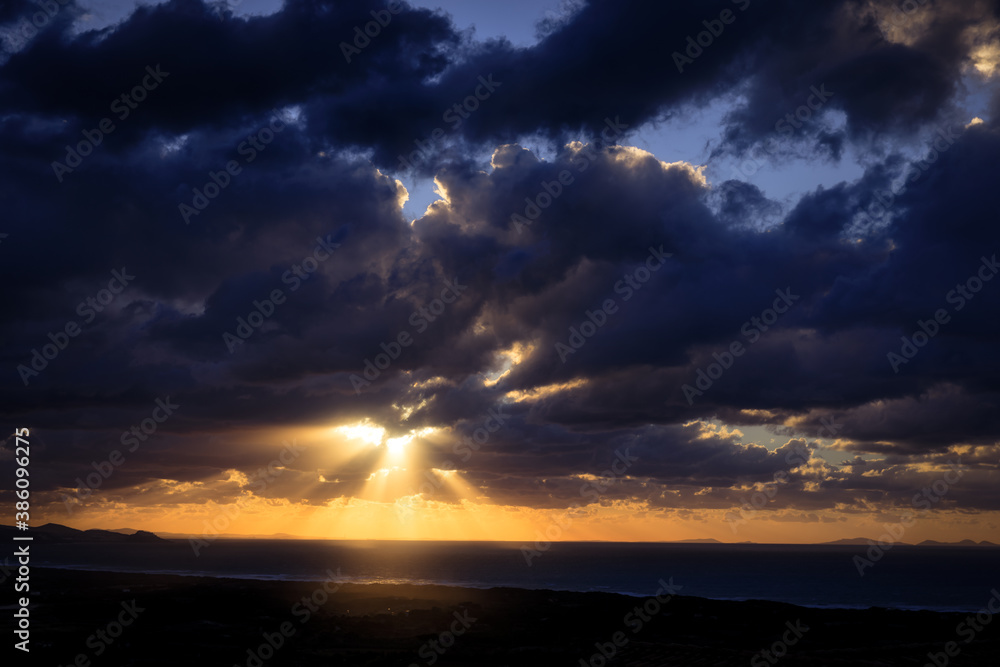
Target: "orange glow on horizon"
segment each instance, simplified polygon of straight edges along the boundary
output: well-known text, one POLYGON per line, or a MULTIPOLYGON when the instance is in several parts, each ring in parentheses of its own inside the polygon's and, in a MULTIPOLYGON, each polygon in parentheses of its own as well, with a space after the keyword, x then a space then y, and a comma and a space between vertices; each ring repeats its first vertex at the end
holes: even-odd
MULTIPOLYGON (((90 507, 69 516, 50 505, 39 516, 40 522, 59 523, 80 529, 99 528, 136 528, 150 531, 199 536, 211 530, 211 522, 223 514, 234 515, 227 528, 219 531, 220 535, 268 537, 277 534, 311 539, 504 541, 530 543, 552 541, 634 541, 653 542, 711 538, 721 542, 816 543, 856 537, 879 538, 890 520, 871 517, 837 521, 833 515, 819 515, 818 520, 790 521, 778 512, 774 517, 754 518, 733 533, 725 519, 726 511, 651 510, 633 505, 590 507, 575 511, 495 505, 463 499, 453 504, 415 494, 386 502, 347 497, 321 505, 269 501, 233 506, 183 504, 171 507, 90 507)), ((927 539, 954 541, 965 539, 998 541, 996 527, 1000 514, 995 512, 973 520, 943 513, 921 519, 899 539, 910 544, 927 539)), ((476 492, 455 473, 444 474, 444 484, 462 496, 476 492)), ((376 474, 389 487, 393 476, 407 477, 404 470, 376 474)))

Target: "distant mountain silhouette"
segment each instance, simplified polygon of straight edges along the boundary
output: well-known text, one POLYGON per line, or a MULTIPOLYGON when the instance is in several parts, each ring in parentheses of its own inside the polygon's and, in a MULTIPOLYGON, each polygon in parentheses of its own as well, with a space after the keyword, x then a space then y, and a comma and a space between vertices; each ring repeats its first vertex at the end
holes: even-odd
POLYGON ((720 541, 712 538, 693 538, 695 539, 676 540, 672 543, 680 543, 703 544, 723 544, 720 541))
MULTIPOLYGON (((995 544, 987 541, 976 542, 970 539, 966 539, 959 542, 942 542, 931 540, 925 540, 914 545, 904 542, 896 542, 893 544, 908 546, 999 546, 995 544)), ((867 538, 849 538, 833 541, 820 543, 824 545, 840 545, 869 546, 871 542, 877 542, 877 540, 870 540, 867 538)))
MULTIPOLYGON (((263 535, 259 534, 246 534, 226 533, 219 536, 219 539, 257 540, 308 540, 321 539, 323 538, 307 537, 284 533, 276 533, 263 535)), ((205 534, 193 533, 158 532, 159 536, 166 539, 194 539, 203 538, 205 534)))
MULTIPOLYGON (((49 523, 24 531, 17 530, 12 526, 0 525, 0 540, 10 541, 13 536, 32 536, 36 542, 57 543, 148 543, 165 542, 170 539, 187 539, 198 535, 182 533, 162 533, 158 535, 147 531, 124 528, 109 530, 94 529, 79 530, 55 523, 49 523)), ((914 545, 906 542, 897 542, 893 544, 908 546, 937 547, 953 546, 970 547, 996 547, 1000 545, 987 541, 977 542, 969 538, 958 542, 941 542, 933 540, 925 540, 914 545)), ((267 535, 242 535, 236 534, 222 536, 229 539, 260 540, 279 540, 314 539, 282 533, 267 535)), ((860 537, 818 543, 818 545, 866 546, 878 541, 860 537)), ((759 544, 751 541, 729 543, 710 538, 695 538, 668 542, 678 544, 759 544)))
MULTIPOLYGON (((827 542, 819 543, 823 545, 841 545, 864 546, 869 546, 870 542, 875 540, 870 540, 867 538, 860 537, 858 538, 848 538, 827 542)), ((909 545, 908 543, 902 542, 898 542, 894 544, 909 545)))
POLYGON ((31 528, 30 531, 43 532, 50 535, 70 537, 80 533, 81 531, 63 525, 52 523, 48 523, 41 526, 31 528))
POLYGON ((114 531, 92 529, 84 531, 53 523, 48 523, 43 525, 31 528, 27 531, 22 531, 10 526, 0 526, 0 538, 7 540, 16 535, 33 537, 34 541, 53 543, 91 543, 95 542, 106 543, 129 543, 160 542, 165 541, 153 533, 139 530, 130 534, 114 531))

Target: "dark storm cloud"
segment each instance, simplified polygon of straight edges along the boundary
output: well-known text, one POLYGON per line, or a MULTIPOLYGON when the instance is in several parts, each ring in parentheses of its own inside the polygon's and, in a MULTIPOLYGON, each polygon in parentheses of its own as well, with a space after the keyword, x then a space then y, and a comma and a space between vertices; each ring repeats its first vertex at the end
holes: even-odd
POLYGON ((872 18, 858 3, 714 2, 710 4, 591 2, 530 49, 517 49, 504 40, 471 45, 442 17, 426 10, 404 9, 348 63, 341 44, 354 41, 354 29, 371 21, 370 11, 385 11, 381 3, 290 2, 274 16, 219 19, 218 11, 195 0, 176 1, 138 10, 122 25, 68 39, 52 28, 10 59, 0 80, 6 112, 24 111, 69 120, 56 143, 72 138, 107 114, 109 103, 137 84, 145 66, 159 64, 171 74, 170 86, 142 108, 142 118, 117 129, 116 147, 136 141, 151 128, 178 135, 199 127, 217 128, 279 105, 306 104, 314 141, 372 149, 380 166, 396 166, 398 154, 408 154, 437 127, 452 139, 485 142, 509 141, 538 130, 558 138, 599 131, 605 117, 619 115, 632 125, 669 116, 684 103, 702 104, 740 85, 747 86, 749 102, 731 117, 730 139, 744 143, 772 131, 776 121, 806 102, 811 86, 826 83, 836 92, 829 106, 846 111, 851 135, 912 128, 935 117, 951 98, 959 68, 969 53, 961 31, 978 20, 982 3, 962 3, 925 38, 910 46, 886 43, 872 18), (725 10, 735 17, 692 64, 679 73, 673 58, 725 10), (448 112, 479 89, 479 77, 492 75, 501 85, 473 114, 448 112))
MULTIPOLYGON (((624 448, 639 456, 626 481, 608 488, 606 499, 641 499, 658 508, 731 508, 744 485, 766 483, 787 466, 784 454, 685 424, 715 416, 730 424, 785 425, 790 436, 815 437, 834 418, 842 448, 888 457, 876 476, 862 459, 843 471, 818 463, 796 473, 775 507, 815 510, 896 501, 929 473, 915 468, 966 445, 989 447, 997 440, 1000 281, 982 283, 973 296, 949 297, 1000 253, 995 167, 1000 145, 995 116, 970 128, 946 126, 969 54, 968 29, 987 9, 984 3, 953 4, 909 43, 888 43, 861 3, 662 3, 591 2, 530 48, 468 42, 442 15, 406 7, 349 64, 340 49, 382 4, 291 1, 272 16, 236 18, 189 0, 139 8, 121 25, 73 36, 56 20, 0 67, 0 200, 8 221, 0 250, 9 317, 0 324, 3 416, 41 430, 50 455, 39 488, 64 488, 108 452, 167 395, 183 406, 106 485, 108 498, 171 481, 200 484, 196 501, 229 499, 240 490, 226 470, 251 471, 270 450, 256 435, 223 437, 234 429, 320 427, 369 419, 395 436, 428 426, 442 429, 444 443, 426 439, 417 449, 428 467, 454 465, 495 502, 565 508, 585 475, 599 475, 624 448), (805 124, 784 147, 825 162, 849 141, 866 156, 864 176, 803 195, 787 212, 746 182, 708 184, 696 168, 626 146, 628 128, 744 92, 745 100, 727 117, 723 151, 751 146, 825 82, 834 93, 825 107, 846 114, 842 134, 805 124), (412 224, 402 216, 403 186, 386 173, 489 75, 502 84, 454 129, 420 168, 434 173, 444 197, 412 224), (58 180, 51 166, 109 114, 109 102, 142 82, 147 64, 169 73, 73 171, 58 180), (680 74, 671 56, 727 8, 735 20, 680 74), (510 420, 466 461, 453 451, 500 404, 510 420), (951 316, 923 346, 894 367, 889 356, 942 308, 951 316), (83 330, 33 375, 22 371, 70 322, 83 330), (114 271, 127 271, 135 280, 92 316, 80 306, 106 289, 114 271), (515 142, 526 136, 549 137, 555 153, 545 162, 515 142), (736 344, 744 349, 707 388, 698 380, 736 344), (259 327, 243 325, 277 289, 282 293, 259 327), (249 160, 248 141, 280 125, 249 160), (474 148, 494 151, 491 168, 470 158, 474 148), (372 372, 377 355, 391 353, 391 363, 372 372), (783 293, 787 311, 768 322, 783 293), (910 164, 915 144, 924 167, 910 164), (437 302, 449 288, 458 299, 437 302)), ((297 460, 267 494, 318 503, 359 492, 376 459, 371 453, 333 470, 314 451, 297 460)), ((961 507, 997 508, 995 496, 967 491, 961 507)), ((997 457, 970 457, 977 476, 992 474, 997 457)))
POLYGON ((0 80, 5 110, 74 117, 82 123, 107 115, 109 102, 135 86, 145 66, 159 64, 171 74, 172 93, 144 107, 141 124, 179 134, 197 127, 209 128, 231 125, 234 117, 262 112, 272 107, 325 95, 363 94, 371 85, 376 90, 403 85, 438 73, 448 64, 443 55, 455 38, 446 19, 424 10, 408 10, 396 17, 364 51, 364 62, 347 63, 339 44, 354 40, 354 28, 373 20, 368 12, 385 10, 384 4, 372 1, 348 3, 292 1, 276 14, 263 17, 237 18, 227 14, 222 21, 216 9, 196 0, 173 0, 165 4, 139 8, 122 24, 72 37, 47 32, 7 62, 0 80))

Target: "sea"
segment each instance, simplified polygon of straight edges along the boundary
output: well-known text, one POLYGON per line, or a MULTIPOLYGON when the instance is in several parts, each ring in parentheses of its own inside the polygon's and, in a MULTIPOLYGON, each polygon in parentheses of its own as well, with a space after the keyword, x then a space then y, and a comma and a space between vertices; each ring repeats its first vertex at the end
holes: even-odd
POLYGON ((856 557, 866 558, 867 546, 570 542, 553 543, 544 550, 520 543, 496 542, 269 540, 218 539, 201 545, 196 554, 190 540, 121 544, 40 544, 33 548, 33 564, 57 568, 269 580, 324 581, 333 573, 341 583, 442 585, 477 588, 505 587, 583 592, 598 591, 644 597, 656 594, 665 582, 674 584, 679 595, 725 600, 767 600, 823 608, 889 608, 971 612, 981 610, 1000 587, 1000 547, 923 547, 895 545, 860 573, 856 557))

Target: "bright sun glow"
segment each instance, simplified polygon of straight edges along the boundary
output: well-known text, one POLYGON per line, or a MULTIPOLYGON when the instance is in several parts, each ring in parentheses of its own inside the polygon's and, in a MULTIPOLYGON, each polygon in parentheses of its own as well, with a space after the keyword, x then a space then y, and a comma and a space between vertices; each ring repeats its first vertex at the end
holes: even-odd
POLYGON ((392 457, 402 456, 406 450, 406 445, 412 440, 412 436, 407 435, 395 438, 391 438, 386 441, 388 452, 392 457))
POLYGON ((353 424, 340 426, 333 430, 351 440, 360 440, 368 444, 375 445, 380 445, 385 435, 385 429, 374 425, 370 422, 367 420, 353 424))
POLYGON ((332 429, 332 431, 349 441, 353 441, 359 449, 355 449, 355 455, 367 447, 380 447, 384 445, 383 461, 394 465, 402 463, 411 455, 409 451, 411 443, 417 438, 425 437, 438 430, 432 427, 412 430, 401 436, 386 438, 386 428, 373 424, 369 419, 358 422, 339 426, 332 429))
POLYGON ((408 434, 394 438, 390 438, 385 441, 388 454, 391 459, 400 459, 405 457, 408 446, 416 437, 423 437, 433 433, 436 429, 432 427, 428 427, 422 429, 410 431, 408 434))

